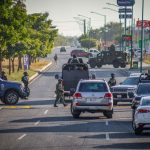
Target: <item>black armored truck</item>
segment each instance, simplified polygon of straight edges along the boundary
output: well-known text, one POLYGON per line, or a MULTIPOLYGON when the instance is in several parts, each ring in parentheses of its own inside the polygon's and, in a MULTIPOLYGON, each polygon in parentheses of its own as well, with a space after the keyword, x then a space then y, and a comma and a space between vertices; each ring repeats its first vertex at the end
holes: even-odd
POLYGON ((68 63, 67 63, 62 66, 62 73, 59 78, 58 74, 57 76, 56 74, 55 77, 56 79, 61 78, 63 79, 64 93, 65 96, 73 96, 74 93, 76 89, 76 87, 79 81, 82 79, 85 80, 83 79, 95 78, 95 74, 91 74, 90 76, 89 72, 88 65, 84 63, 83 62, 81 59, 79 59, 80 63, 70 63, 69 64, 70 60, 69 58, 68 63))
POLYGON ((113 65, 114 68, 119 68, 117 67, 125 68, 127 63, 127 53, 122 51, 116 51, 114 46, 113 45, 109 47, 108 50, 102 51, 98 54, 96 55, 98 56, 89 58, 89 61, 88 62, 91 68, 95 68, 97 66, 99 68, 103 67, 101 66, 103 65, 107 65, 105 64, 112 65, 113 65))

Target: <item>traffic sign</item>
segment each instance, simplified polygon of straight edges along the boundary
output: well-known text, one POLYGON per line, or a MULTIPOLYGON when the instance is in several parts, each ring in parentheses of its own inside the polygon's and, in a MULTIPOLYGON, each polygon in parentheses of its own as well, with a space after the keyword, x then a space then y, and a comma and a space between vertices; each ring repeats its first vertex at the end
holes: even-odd
POLYGON ((132 13, 132 9, 130 8, 119 8, 119 13, 132 13))
POLYGON ((122 35, 122 40, 125 41, 131 41, 132 40, 132 36, 130 35, 122 35))
MULTIPOLYGON (((149 27, 150 27, 150 21, 148 20, 143 20, 143 27, 146 27, 144 28, 149 27)), ((142 20, 138 20, 136 24, 137 27, 142 27, 142 20)))
POLYGON ((117 0, 117 4, 120 6, 133 6, 135 4, 135 0, 117 0))
POLYGON ((132 18, 132 14, 125 14, 127 15, 123 14, 119 14, 119 18, 122 19, 126 18, 127 19, 131 19, 132 18))

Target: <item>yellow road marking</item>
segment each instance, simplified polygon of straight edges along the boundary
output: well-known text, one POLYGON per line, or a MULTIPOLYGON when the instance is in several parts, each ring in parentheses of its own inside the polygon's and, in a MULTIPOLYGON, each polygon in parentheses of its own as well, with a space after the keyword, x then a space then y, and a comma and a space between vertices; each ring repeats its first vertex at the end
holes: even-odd
POLYGON ((4 106, 3 109, 18 109, 16 108, 23 109, 29 109, 33 107, 31 106, 4 106))

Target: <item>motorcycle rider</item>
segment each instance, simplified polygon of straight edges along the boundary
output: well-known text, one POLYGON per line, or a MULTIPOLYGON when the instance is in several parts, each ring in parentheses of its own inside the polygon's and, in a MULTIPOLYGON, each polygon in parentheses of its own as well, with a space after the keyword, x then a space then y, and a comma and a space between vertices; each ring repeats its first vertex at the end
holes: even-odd
POLYGON ((56 85, 56 92, 55 90, 56 95, 56 99, 54 103, 54 107, 58 107, 57 104, 57 103, 60 99, 60 102, 65 106, 63 107, 67 106, 67 105, 64 100, 64 91, 63 82, 62 84, 63 80, 62 79, 58 79, 58 83, 56 85))
POLYGON ((116 85, 116 83, 115 74, 113 73, 111 73, 111 77, 108 82, 108 85, 111 87, 116 85))

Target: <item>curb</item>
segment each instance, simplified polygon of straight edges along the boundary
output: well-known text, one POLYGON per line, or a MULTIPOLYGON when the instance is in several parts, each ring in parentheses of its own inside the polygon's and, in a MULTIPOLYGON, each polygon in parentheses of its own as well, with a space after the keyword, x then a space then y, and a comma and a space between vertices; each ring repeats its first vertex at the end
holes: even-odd
POLYGON ((38 73, 36 73, 32 76, 29 78, 29 82, 30 82, 38 76, 39 76, 41 72, 45 71, 47 69, 52 65, 52 60, 51 62, 38 71, 38 73))

